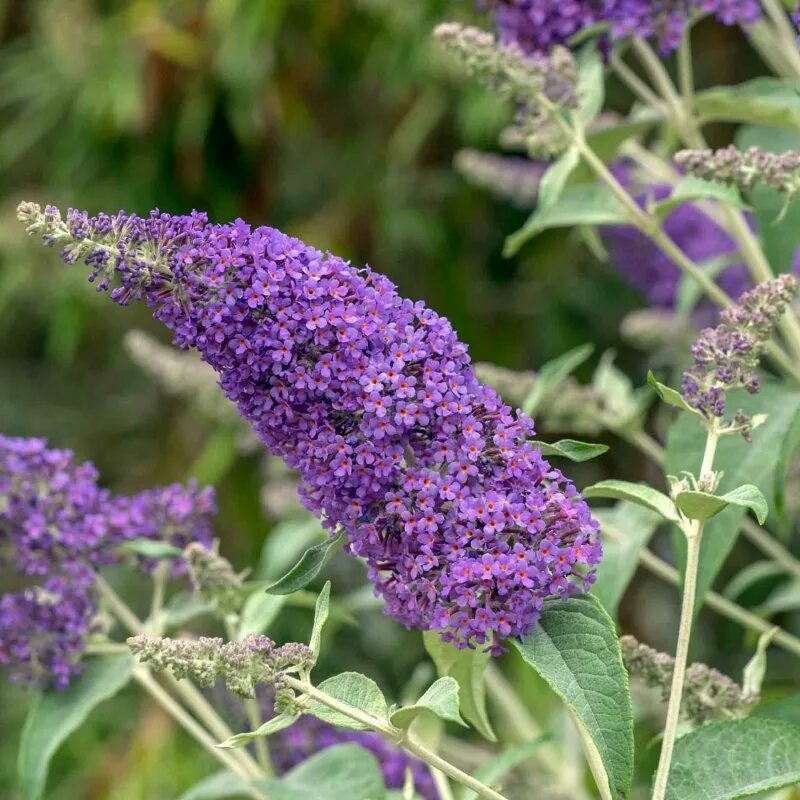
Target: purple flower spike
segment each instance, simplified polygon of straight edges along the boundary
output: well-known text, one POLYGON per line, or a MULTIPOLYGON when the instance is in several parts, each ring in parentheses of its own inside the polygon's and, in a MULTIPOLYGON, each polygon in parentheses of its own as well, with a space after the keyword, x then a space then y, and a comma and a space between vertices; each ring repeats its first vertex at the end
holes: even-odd
POLYGON ((400 298, 389 279, 306 245, 269 227, 252 228, 242 221, 224 225, 210 224, 203 213, 178 216, 153 212, 148 219, 122 213, 91 218, 71 209, 65 222, 57 209, 24 204, 19 212, 29 231, 63 247, 66 261, 84 260, 92 269, 92 278, 105 289, 116 272, 123 284, 111 293, 117 303, 143 298, 174 333, 180 347, 196 347, 218 373, 221 387, 269 448, 301 473, 301 500, 331 528, 344 528, 350 552, 365 559, 377 593, 385 599, 388 613, 411 628, 434 629, 460 647, 490 644, 497 653, 504 637, 525 635, 538 619, 543 599, 586 590, 601 555, 598 525, 573 485, 527 441, 533 433, 533 420, 503 404, 494 390, 477 382, 466 350, 447 321, 421 303, 400 298))

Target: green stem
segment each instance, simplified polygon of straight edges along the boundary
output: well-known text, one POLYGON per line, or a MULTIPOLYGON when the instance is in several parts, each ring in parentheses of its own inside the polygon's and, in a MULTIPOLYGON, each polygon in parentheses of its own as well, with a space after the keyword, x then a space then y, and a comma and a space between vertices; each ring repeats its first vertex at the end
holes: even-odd
POLYGON ((664 800, 678 726, 684 685, 695 605, 696 589, 702 531, 702 525, 696 521, 691 521, 687 526, 685 531, 687 539, 687 560, 684 581, 683 596, 673 676, 660 757, 654 785, 653 800, 664 800))
POLYGON ((578 733, 585 756, 596 785, 601 796, 602 800, 613 800, 608 775, 599 752, 584 726, 569 706, 566 707, 578 733))
MULTIPOLYGON (((240 761, 228 752, 217 748, 214 740, 202 726, 155 680, 149 670, 139 665, 133 671, 133 679, 208 752, 217 760, 245 781, 249 782, 252 777, 243 767, 240 761)), ((268 800, 265 794, 253 788, 248 790, 250 796, 259 800, 268 800)))
POLYGON ((508 800, 508 798, 464 772, 425 746, 408 737, 407 732, 394 726, 387 720, 376 717, 339 700, 318 689, 307 680, 302 680, 289 676, 285 676, 286 683, 300 693, 348 717, 377 732, 429 765, 487 800, 508 800))
POLYGON ((796 36, 793 30, 786 12, 779 0, 762 0, 762 4, 774 26, 775 38, 782 52, 791 66, 795 73, 794 78, 800 77, 800 51, 798 51, 796 36))

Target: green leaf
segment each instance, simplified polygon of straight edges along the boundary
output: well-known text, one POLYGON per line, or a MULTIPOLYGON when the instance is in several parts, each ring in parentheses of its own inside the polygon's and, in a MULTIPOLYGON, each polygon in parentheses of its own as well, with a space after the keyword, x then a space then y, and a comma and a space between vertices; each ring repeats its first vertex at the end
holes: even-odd
POLYGON ((245 746, 256 738, 265 737, 284 729, 290 726, 296 722, 300 715, 298 714, 293 715, 281 714, 264 723, 253 731, 237 734, 216 745, 219 749, 233 749, 245 746))
MULTIPOLYGON (((744 391, 729 392, 729 407, 742 410, 751 415, 767 411, 768 419, 753 432, 753 440, 751 444, 736 436, 725 437, 719 442, 714 468, 722 473, 719 490, 723 493, 747 482, 757 485, 767 497, 771 497, 776 464, 781 444, 800 412, 800 392, 774 381, 764 380, 760 394, 753 396, 744 391)), ((702 540, 698 575, 697 608, 701 607, 706 594, 736 541, 746 511, 740 506, 732 505, 706 523, 702 540)), ((666 473, 676 475, 684 471, 696 473, 701 465, 706 438, 704 428, 690 415, 680 415, 669 429, 666 451, 666 473)), ((677 532, 673 538, 679 568, 683 570, 685 563, 685 537, 677 532)))
POLYGON ((257 567, 253 575, 254 579, 273 582, 288 571, 300 558, 307 548, 313 544, 328 541, 329 535, 322 529, 319 520, 307 513, 297 518, 290 518, 281 522, 272 529, 264 540, 257 567))
POLYGON ((778 535, 787 544, 792 536, 792 523, 787 513, 786 502, 786 490, 790 467, 795 453, 800 443, 800 414, 798 414, 781 442, 775 469, 774 482, 773 503, 778 523, 778 535))
POLYGON ((330 590, 331 586, 330 581, 327 581, 320 592, 316 602, 312 630, 309 642, 309 647, 317 658, 320 650, 322 631, 329 615, 330 605, 330 590))
POLYGON ((619 603, 637 570, 639 553, 647 544, 658 526, 662 521, 661 516, 646 508, 630 503, 622 502, 611 508, 594 509, 593 513, 600 524, 603 537, 603 558, 596 569, 596 580, 591 589, 591 593, 598 598, 612 618, 616 618, 619 603))
POLYGON ((735 601, 748 589, 764 580, 770 580, 778 576, 786 576, 791 574, 791 569, 785 565, 771 561, 764 560, 751 563, 734 576, 725 588, 723 593, 726 598, 735 601))
POLYGON ((587 443, 570 439, 564 439, 553 443, 547 443, 536 440, 531 440, 531 444, 541 449, 542 454, 546 456, 553 456, 564 457, 574 462, 584 462, 598 457, 606 453, 610 449, 607 445, 592 443, 587 443))
POLYGON ((357 744, 343 744, 327 748, 305 760, 279 780, 256 780, 255 785, 264 790, 270 800, 347 800, 384 800, 386 793, 382 771, 373 755, 357 744))
POLYGON ((759 613, 768 617, 778 613, 795 610, 800 608, 800 579, 795 578, 774 590, 767 599, 758 609, 759 613))
POLYGON ((459 683, 452 677, 443 677, 435 681, 415 704, 395 710, 390 716, 390 722, 397 727, 408 728, 418 715, 429 712, 433 714, 441 720, 455 722, 461 725, 465 725, 459 713, 459 683))
POLYGON ((458 682, 459 688, 460 713, 483 737, 493 742, 497 740, 487 713, 486 699, 485 673, 492 655, 478 648, 459 649, 450 643, 442 641, 438 633, 434 631, 423 631, 423 640, 426 650, 433 661, 440 677, 452 677, 458 682))
MULTIPOLYGON (((340 702, 383 720, 388 717, 388 708, 386 700, 378 685, 371 679, 357 672, 344 672, 322 682, 317 688, 340 702)), ((369 727, 315 700, 311 700, 306 710, 318 718, 337 726, 358 730, 369 730, 369 727)))
POLYGON ((251 798, 250 785, 237 775, 226 770, 222 770, 202 780, 181 795, 177 800, 230 800, 234 798, 251 798))
POLYGON ((183 554, 182 550, 164 541, 140 538, 127 541, 120 546, 120 549, 145 558, 157 560, 169 560, 182 558, 183 554))
POLYGON ((265 590, 270 594, 283 595, 290 594, 303 588, 317 577, 334 551, 342 544, 346 536, 344 531, 340 530, 332 537, 326 541, 313 546, 306 550, 296 565, 277 581, 265 590))
POLYGON ((709 724, 683 736, 676 742, 666 795, 667 800, 734 800, 791 785, 800 781, 800 726, 776 720, 751 717, 746 719, 709 724))
POLYGON ((704 123, 711 121, 744 122, 790 129, 800 131, 800 99, 798 95, 795 82, 776 78, 768 78, 762 77, 734 86, 717 87, 698 92, 695 97, 696 108, 704 123))
POLYGON ((580 184, 567 187, 554 205, 547 208, 535 210, 521 229, 508 237, 504 247, 504 256, 510 257, 516 254, 522 246, 539 234, 553 228, 572 227, 580 225, 600 225, 625 224, 627 219, 613 193, 605 186, 594 184, 580 184))
POLYGON ((681 512, 689 518, 704 521, 718 514, 730 505, 738 506, 753 511, 761 525, 765 523, 769 510, 768 503, 762 492, 756 486, 746 484, 720 496, 698 491, 681 491, 675 497, 675 503, 681 512))
POLYGON ((745 698, 756 698, 760 695, 766 671, 767 661, 766 651, 775 635, 781 629, 774 627, 761 634, 757 642, 756 651, 744 668, 743 678, 742 693, 745 698))
POLYGON ((533 415, 541 402, 551 390, 567 377, 591 356, 594 350, 594 346, 588 343, 579 346, 556 358, 545 363, 538 372, 533 388, 522 405, 522 410, 529 415, 533 415))
POLYGON ((290 595, 278 594, 268 594, 263 591, 257 590, 248 597, 242 609, 239 627, 239 635, 242 637, 249 634, 263 634, 277 617, 288 599, 290 595))
POLYGON ((576 65, 578 70, 577 93, 579 102, 577 112, 577 117, 584 126, 590 125, 601 111, 605 97, 605 69, 603 61, 596 44, 592 42, 584 46, 579 52, 576 59, 576 65))
POLYGON ((512 640, 522 657, 550 686, 572 710, 597 748, 608 776, 613 797, 629 797, 633 768, 633 719, 627 674, 623 666, 619 644, 613 622, 595 597, 587 595, 563 600, 545 600, 540 622, 523 641, 512 640))
POLYGON ((554 162, 547 169, 541 179, 539 187, 538 198, 539 209, 543 209, 555 205, 562 193, 571 174, 580 162, 580 156, 577 150, 573 147, 567 150, 554 162))
POLYGON ((650 509, 658 513, 666 520, 677 522, 678 518, 673 502, 666 495, 647 485, 612 479, 599 482, 583 490, 582 494, 587 498, 599 497, 625 500, 650 509))
POLYGON ((795 692, 767 702, 763 702, 757 705, 751 713, 751 717, 758 717, 785 721, 800 726, 800 692, 795 692))
POLYGON ((94 708, 120 691, 130 680, 134 664, 133 656, 123 655, 93 659, 81 675, 62 692, 51 691, 36 695, 27 716, 21 736, 18 758, 18 771, 22 800, 39 800, 43 797, 51 759, 59 747, 76 729, 80 727, 94 708))
POLYGON ((688 405, 678 391, 658 381, 650 370, 648 371, 647 382, 653 389, 658 397, 664 402, 669 405, 684 411, 688 411, 698 417, 697 410, 688 405))
POLYGON ((669 197, 652 205, 650 211, 662 220, 668 216, 670 212, 683 203, 698 200, 715 200, 727 206, 738 209, 745 209, 749 208, 743 200, 737 188, 718 182, 705 180, 692 175, 682 177, 673 189, 669 197))
MULTIPOLYGON (((552 738, 549 734, 543 734, 532 741, 506 748, 485 762, 473 773, 475 778, 490 786, 496 786, 504 777, 526 761, 544 744, 552 738)), ((472 790, 464 786, 458 795, 458 800, 475 800, 479 796, 472 790)))

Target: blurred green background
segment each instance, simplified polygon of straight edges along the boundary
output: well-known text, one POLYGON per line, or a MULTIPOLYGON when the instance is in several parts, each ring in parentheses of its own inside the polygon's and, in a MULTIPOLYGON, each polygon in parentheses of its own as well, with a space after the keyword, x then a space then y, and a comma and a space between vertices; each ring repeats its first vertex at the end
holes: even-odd
MULTIPOLYGON (((452 320, 476 359, 527 370, 587 340, 618 351, 618 361, 638 384, 647 370, 646 357, 620 340, 619 321, 642 302, 609 265, 598 263, 575 237, 559 231, 543 236, 512 261, 501 257, 502 241, 524 221, 526 214, 467 185, 452 167, 453 155, 462 145, 492 150, 510 112, 488 93, 456 80, 432 53, 429 34, 439 20, 472 15, 471 3, 426 0, 0 0, 0 430, 11 435, 41 435, 97 464, 107 486, 121 492, 194 476, 216 483, 221 511, 218 525, 223 551, 239 568, 255 563, 274 525, 261 506, 262 464, 257 452, 230 458, 227 434, 179 398, 168 396, 132 362, 122 343, 124 332, 138 327, 168 341, 144 308, 119 309, 87 287, 82 269, 68 269, 25 237, 13 213, 20 199, 98 210, 203 209, 220 222, 240 215, 255 224, 270 224, 391 276, 405 296, 422 299, 452 320)), ((58 756, 48 797, 54 800, 168 800, 212 769, 212 763, 133 691, 112 700, 58 756)), ((419 639, 373 611, 363 614, 359 631, 342 627, 327 668, 360 668, 397 694, 422 653, 419 639)), ((675 618, 675 592, 643 577, 632 590, 622 614, 626 629, 665 649, 671 647, 675 618), (649 618, 646 631, 639 615, 646 596, 649 618)), ((743 57, 737 34, 710 25, 700 51, 708 82, 733 82, 759 72, 759 65, 743 57)), ((14 754, 27 696, 2 685, 0 697, 0 796, 14 798, 14 754)), ((744 659, 739 629, 703 616, 708 635, 697 637, 711 662, 738 677, 744 659)), ((571 470, 579 484, 608 475, 659 480, 638 454, 620 442, 602 462, 571 470)), ((360 566, 344 559, 333 564, 335 586, 344 591, 362 586, 360 566)), ((279 623, 285 635, 306 630, 309 612, 293 608, 279 623)), ((528 681, 519 688, 531 698, 537 690, 528 681)), ((611 86, 611 105, 626 100, 611 86)))

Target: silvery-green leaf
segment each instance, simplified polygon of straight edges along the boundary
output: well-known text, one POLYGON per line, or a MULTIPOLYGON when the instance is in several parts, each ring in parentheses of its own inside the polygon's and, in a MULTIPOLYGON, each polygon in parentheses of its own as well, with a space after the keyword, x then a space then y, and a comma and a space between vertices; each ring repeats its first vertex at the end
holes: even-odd
POLYGON ((768 503, 762 492, 755 485, 743 485, 720 496, 698 491, 683 491, 676 494, 675 499, 675 504, 683 514, 691 519, 704 521, 723 511, 728 505, 733 505, 748 509, 754 512, 760 524, 765 523, 769 510, 768 503))
POLYGON ((408 728, 417 716, 426 712, 430 712, 440 719, 465 725, 459 713, 459 684, 453 677, 444 677, 438 679, 422 696, 417 702, 412 705, 398 709, 390 715, 390 720, 396 727, 408 728))
MULTIPOLYGON (((380 719, 386 719, 388 715, 388 706, 383 694, 377 684, 371 679, 359 673, 353 672, 344 672, 322 682, 317 688, 335 699, 352 707, 380 719)), ((369 727, 331 708, 316 700, 312 700, 307 707, 308 712, 325 721, 337 726, 358 730, 368 730, 369 727)))
POLYGON ((606 453, 610 449, 606 444, 588 443, 570 439, 565 439, 552 443, 548 443, 537 440, 531 440, 531 444, 541 449, 542 455, 564 457, 574 462, 584 462, 598 457, 606 453))
POLYGON ((264 723, 253 731, 240 733, 230 737, 216 746, 221 749, 233 749, 245 746, 257 738, 261 737, 265 737, 284 729, 290 726, 296 722, 300 715, 296 715, 280 714, 264 723))
POLYGON ((595 597, 584 595, 562 600, 546 600, 539 623, 523 641, 511 640, 526 663, 536 671, 562 699, 581 723, 597 750, 607 774, 613 797, 629 797, 633 773, 633 717, 627 674, 623 665, 619 643, 613 622, 595 597))
POLYGON ((647 376, 647 382, 654 390, 659 398, 667 404, 684 411, 687 411, 699 417, 698 411, 687 404, 681 394, 676 390, 658 381, 650 370, 647 376))
POLYGON ((59 747, 75 730, 81 726, 94 708, 120 691, 130 680, 134 664, 132 656, 126 654, 93 659, 80 676, 73 680, 67 688, 60 692, 54 690, 37 694, 29 710, 21 736, 18 758, 18 770, 22 800, 39 800, 43 797, 51 759, 59 747))
POLYGON ((573 147, 568 149, 555 161, 548 167, 541 179, 539 187, 538 198, 539 208, 546 208, 554 205, 558 200, 572 172, 579 163, 580 157, 577 150, 573 147))
POLYGON ((735 800, 791 785, 800 781, 800 726, 790 723, 766 718, 750 717, 741 720, 720 722, 706 725, 679 738, 675 746, 666 794, 667 800, 735 800))
POLYGON ((650 509, 658 513, 666 520, 677 522, 678 518, 673 502, 668 496, 647 485, 618 480, 604 480, 584 489, 582 493, 586 498, 594 498, 598 497, 625 500, 650 509))
POLYGON ((319 656, 322 631, 329 615, 330 601, 330 591, 331 585, 329 580, 324 585, 318 596, 316 603, 312 630, 309 642, 309 646, 315 656, 319 656))
POLYGON ((716 200, 732 208, 743 209, 749 208, 742 199, 737 188, 719 182, 705 180, 693 175, 687 175, 682 178, 673 189, 669 197, 652 205, 650 211, 662 220, 674 209, 686 201, 707 200, 716 200))
POLYGON ((340 530, 336 534, 326 541, 308 548, 296 565, 281 578, 266 589, 267 593, 281 595, 290 594, 305 587, 318 576, 332 554, 344 541, 346 537, 344 531, 340 530))
POLYGON ((255 590, 247 599, 242 609, 238 635, 243 636, 250 634, 263 634, 277 617, 290 595, 280 594, 268 594, 262 590, 255 590))

